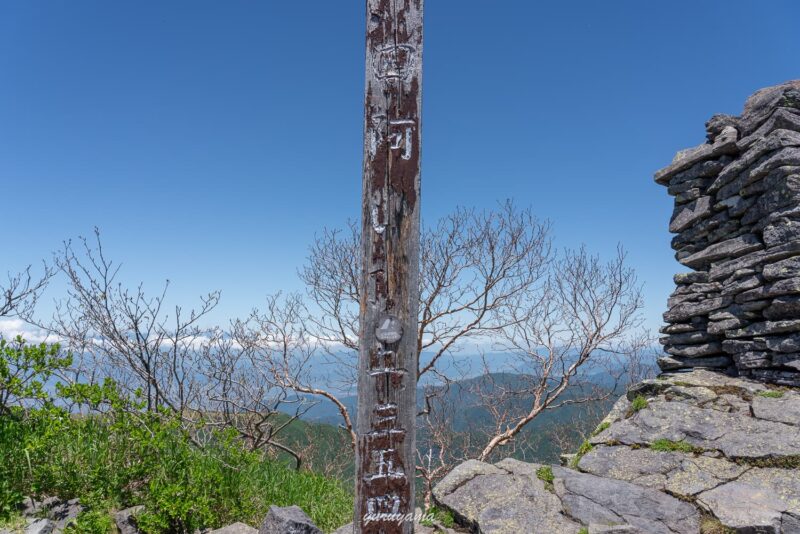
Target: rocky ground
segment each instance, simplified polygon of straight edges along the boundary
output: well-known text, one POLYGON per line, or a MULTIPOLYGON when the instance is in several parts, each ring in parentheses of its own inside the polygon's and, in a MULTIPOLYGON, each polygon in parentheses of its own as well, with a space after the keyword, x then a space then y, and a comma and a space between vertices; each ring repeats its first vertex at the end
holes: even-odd
MULTIPOLYGON (((699 368, 687 372, 667 374, 638 384, 622 397, 577 454, 565 456, 563 466, 549 466, 508 459, 492 464, 471 460, 455 468, 433 491, 438 505, 452 512, 459 524, 456 530, 417 525, 416 532, 471 532, 487 534, 699 534, 800 534, 800 390, 770 385, 699 368)), ((53 498, 28 502, 23 512, 24 522, 0 534, 59 534, 84 509, 77 500, 63 502, 53 498)), ((299 507, 272 508, 259 529, 239 523, 205 534, 322 534, 299 507)), ((115 521, 120 534, 137 534, 135 517, 140 507, 117 512, 115 521)), ((350 533, 351 525, 338 529, 335 534, 350 533)))
MULTIPOLYGON (((16 524, 0 529, 0 534, 59 534, 64 532, 67 527, 75 522, 78 517, 84 510, 78 499, 63 501, 53 497, 39 501, 28 499, 21 513, 22 520, 16 524)), ((280 507, 272 506, 258 529, 246 524, 239 522, 214 530, 205 530, 194 534, 322 534, 309 517, 298 506, 280 507)), ((136 514, 143 510, 143 506, 136 506, 114 513, 114 521, 117 534, 141 534, 136 524, 136 514)))
POLYGON ((653 534, 692 533, 723 534, 728 532, 800 534, 800 392, 795 389, 775 387, 702 369, 684 373, 666 374, 638 385, 627 395, 621 398, 578 454, 565 459, 570 467, 530 464, 508 459, 492 465, 476 461, 466 462, 450 473, 434 490, 438 504, 452 511, 463 527, 479 533, 632 533, 653 534))

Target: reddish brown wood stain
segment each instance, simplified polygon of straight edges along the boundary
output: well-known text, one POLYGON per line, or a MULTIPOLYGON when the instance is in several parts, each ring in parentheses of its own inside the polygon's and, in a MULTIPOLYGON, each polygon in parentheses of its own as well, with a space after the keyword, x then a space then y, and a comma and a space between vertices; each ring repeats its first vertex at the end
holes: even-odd
POLYGON ((414 514, 415 442, 417 343, 416 337, 418 308, 420 152, 421 137, 420 118, 422 56, 422 0, 367 0, 367 15, 362 248, 363 274, 361 301, 357 432, 358 436, 355 523, 354 531, 360 533, 407 534, 413 531, 413 522, 398 522, 396 515, 414 514), (370 512, 380 514, 365 524, 364 516, 370 512))

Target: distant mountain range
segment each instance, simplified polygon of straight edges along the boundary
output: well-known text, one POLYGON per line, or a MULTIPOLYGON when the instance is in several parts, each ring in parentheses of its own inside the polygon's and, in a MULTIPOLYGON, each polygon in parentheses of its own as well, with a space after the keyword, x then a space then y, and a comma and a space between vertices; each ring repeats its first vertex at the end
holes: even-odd
MULTIPOLYGON (((614 387, 614 382, 607 373, 598 372, 582 377, 582 381, 610 393, 609 398, 594 405, 575 404, 544 412, 528 425, 521 437, 526 439, 529 446, 529 456, 525 459, 552 462, 557 462, 560 451, 546 433, 555 425, 576 420, 586 420, 607 412, 613 402, 624 392, 622 388, 614 392, 609 390, 614 387)), ((494 372, 487 375, 483 375, 452 382, 443 397, 443 401, 453 415, 453 419, 450 423, 456 431, 484 431, 493 423, 492 417, 473 392, 478 388, 484 392, 493 386, 519 389, 530 376, 504 372, 494 372)), ((308 422, 339 426, 342 422, 339 410, 333 402, 320 397, 304 396, 297 399, 312 404, 302 419, 308 422)), ((347 408, 355 424, 357 398, 354 394, 337 397, 347 408)), ((524 409, 530 402, 531 398, 517 398, 505 407, 517 412, 524 409)), ((424 385, 417 388, 418 410, 424 406, 424 385)), ((579 396, 580 392, 573 387, 563 393, 562 400, 579 396)), ((296 409, 296 405, 289 404, 286 412, 296 409)), ((597 422, 588 421, 587 425, 592 426, 597 422)))

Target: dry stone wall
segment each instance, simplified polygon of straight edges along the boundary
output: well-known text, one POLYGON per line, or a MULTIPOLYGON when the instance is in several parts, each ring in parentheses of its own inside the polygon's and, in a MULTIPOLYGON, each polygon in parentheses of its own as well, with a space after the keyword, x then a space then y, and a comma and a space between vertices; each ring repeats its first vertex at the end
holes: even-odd
POLYGON ((661 341, 667 354, 658 361, 663 370, 702 367, 723 369, 756 379, 783 385, 800 386, 800 79, 760 90, 747 100, 742 116, 714 115, 706 125, 708 143, 677 153, 671 165, 655 173, 656 182, 667 187, 676 202, 668 230, 676 234, 672 241, 677 260, 692 271, 675 275, 676 288, 669 299, 661 341))

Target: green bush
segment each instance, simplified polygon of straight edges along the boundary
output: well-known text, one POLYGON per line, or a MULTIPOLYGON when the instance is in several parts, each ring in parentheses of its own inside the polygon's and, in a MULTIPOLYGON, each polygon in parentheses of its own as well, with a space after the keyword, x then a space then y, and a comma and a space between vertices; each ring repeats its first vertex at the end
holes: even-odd
POLYGON ((553 483, 554 479, 554 475, 551 466, 543 466, 538 468, 536 472, 537 478, 543 481, 545 489, 550 491, 554 491, 554 487, 553 483))
POLYGON ((59 345, 47 345, 43 343, 39 345, 29 345, 19 336, 10 342, 0 336, 0 415, 6 415, 10 413, 12 405, 21 406, 24 402, 45 401, 49 398, 44 388, 44 384, 51 378, 54 373, 70 366, 72 362, 71 356, 61 354, 59 345))
POLYGON ((632 402, 631 408, 635 413, 643 409, 648 407, 648 401, 642 396, 636 396, 632 402))
POLYGON ((102 384, 57 386, 57 396, 65 404, 82 407, 81 413, 68 412, 48 399, 37 409, 10 408, 0 418, 0 520, 10 518, 25 495, 40 496, 46 494, 66 499, 79 498, 88 509, 70 529, 70 534, 100 534, 110 529, 110 510, 144 503, 146 511, 136 518, 142 531, 149 533, 188 533, 209 528, 217 528, 236 521, 259 525, 271 505, 286 506, 295 504, 303 508, 321 529, 330 531, 352 519, 353 498, 340 482, 308 471, 295 471, 285 464, 265 458, 261 453, 247 451, 233 432, 204 433, 202 446, 196 442, 197 438, 168 413, 146 412, 138 398, 126 398, 111 379, 102 384))

